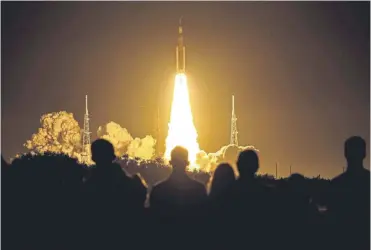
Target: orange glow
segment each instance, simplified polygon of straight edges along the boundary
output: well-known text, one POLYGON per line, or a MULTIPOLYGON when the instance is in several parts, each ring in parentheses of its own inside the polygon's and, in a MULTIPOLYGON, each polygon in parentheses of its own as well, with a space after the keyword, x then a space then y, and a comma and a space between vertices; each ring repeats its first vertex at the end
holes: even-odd
POLYGON ((168 135, 166 139, 166 149, 164 158, 169 160, 171 151, 175 146, 182 146, 186 148, 189 152, 190 170, 195 170, 199 168, 199 166, 195 164, 196 158, 196 154, 200 151, 198 142, 197 141, 197 132, 193 122, 193 118, 189 99, 189 95, 187 83, 187 79, 186 74, 180 73, 175 76, 175 82, 171 112, 169 127, 168 131, 168 135))

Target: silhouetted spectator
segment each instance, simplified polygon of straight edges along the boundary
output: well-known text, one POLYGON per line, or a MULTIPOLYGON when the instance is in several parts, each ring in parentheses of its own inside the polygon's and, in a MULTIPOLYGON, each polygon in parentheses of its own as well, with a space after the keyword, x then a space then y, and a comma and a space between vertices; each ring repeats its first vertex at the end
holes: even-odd
POLYGON ((137 231, 142 225, 138 220, 143 216, 144 202, 146 198, 146 188, 138 177, 131 178, 126 175, 118 164, 112 163, 115 158, 113 145, 109 142, 102 139, 94 141, 91 147, 92 154, 92 158, 96 165, 92 170, 92 175, 87 181, 85 194, 87 199, 85 207, 87 216, 85 221, 87 224, 88 239, 92 239, 90 247, 97 248, 117 247, 121 242, 122 235, 133 238, 133 232, 137 231))
POLYGON ((230 244, 231 241, 233 241, 234 231, 230 229, 234 227, 236 218, 234 209, 236 194, 236 181, 233 168, 227 163, 223 163, 218 165, 213 175, 212 180, 210 185, 208 214, 210 218, 209 222, 210 226, 209 232, 216 238, 212 241, 213 247, 219 247, 227 248, 230 244))
POLYGON ((170 163, 174 169, 168 179, 154 186, 150 195, 150 208, 155 218, 154 230, 159 230, 160 234, 159 237, 164 234, 168 235, 162 244, 170 244, 169 237, 174 242, 179 241, 185 237, 185 234, 196 235, 201 235, 204 230, 203 222, 205 205, 207 199, 207 195, 205 186, 189 177, 186 172, 186 169, 189 164, 188 157, 188 152, 184 147, 177 146, 172 150, 170 163), (161 228, 157 227, 161 224, 161 228))
POLYGON ((274 207, 275 207, 272 190, 262 183, 256 178, 256 174, 259 168, 259 159, 257 153, 253 150, 248 149, 241 152, 239 155, 237 162, 237 168, 239 172, 239 177, 237 181, 238 196, 236 206, 239 218, 238 223, 241 228, 245 228, 244 232, 239 230, 237 238, 243 241, 246 234, 250 235, 249 244, 252 248, 257 247, 265 249, 272 247, 272 241, 264 241, 265 238, 270 237, 273 241, 276 234, 276 228, 274 228, 276 216, 274 207), (268 227, 265 225, 271 225, 268 227))
POLYGON ((177 146, 172 150, 170 163, 174 169, 168 179, 154 186, 150 197, 150 206, 154 211, 166 214, 187 211, 204 203, 207 196, 205 186, 189 177, 186 172, 186 169, 189 164, 188 157, 188 151, 184 148, 177 146))
POLYGON ((212 180, 210 187, 210 190, 209 195, 211 199, 217 199, 221 198, 222 200, 226 195, 224 194, 235 192, 235 176, 232 167, 227 163, 223 163, 219 165, 218 165, 213 175, 212 180))
POLYGON ((241 194, 252 195, 257 198, 261 196, 258 195, 264 195, 270 189, 267 186, 260 182, 258 178, 256 178, 256 174, 259 168, 259 159, 257 153, 253 150, 245 150, 240 153, 237 162, 237 166, 239 173, 239 177, 237 180, 239 190, 238 190, 241 194))
POLYGON ((370 171, 364 168, 363 161, 366 156, 366 143, 360 136, 353 136, 346 140, 344 150, 345 157, 347 161, 347 167, 346 171, 333 179, 331 183, 330 203, 328 211, 331 217, 331 225, 334 230, 333 243, 338 243, 338 248, 357 249, 369 249, 370 233, 370 171))

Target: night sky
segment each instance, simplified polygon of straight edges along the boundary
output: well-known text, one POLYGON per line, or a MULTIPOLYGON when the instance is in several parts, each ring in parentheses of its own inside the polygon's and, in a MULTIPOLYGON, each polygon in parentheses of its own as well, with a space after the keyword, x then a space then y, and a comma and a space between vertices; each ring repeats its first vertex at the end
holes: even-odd
MULTIPOLYGON (((256 145, 261 153, 261 171, 274 173, 275 161, 279 161, 279 175, 288 175, 290 163, 294 172, 300 172, 306 175, 331 177, 340 173, 345 165, 343 143, 350 135, 361 135, 369 145, 370 111, 370 7, 368 2, 187 2, 180 3, 111 2, 1 2, 2 76, 1 102, 2 112, 1 134, 2 153, 7 159, 25 150, 22 145, 40 126, 40 115, 63 110, 74 114, 76 120, 83 126, 84 96, 89 94, 89 110, 92 116, 91 129, 95 139, 97 127, 111 121, 118 123, 136 137, 144 137, 147 133, 155 136, 156 122, 156 106, 160 106, 161 129, 160 142, 162 147, 167 131, 175 70, 175 50, 179 17, 183 15, 184 35, 187 57, 186 65, 194 120, 199 136, 200 147, 208 152, 214 152, 229 142, 231 108, 231 95, 235 94, 235 101, 240 145, 256 145)), ((368 157, 365 162, 368 169, 368 157)))

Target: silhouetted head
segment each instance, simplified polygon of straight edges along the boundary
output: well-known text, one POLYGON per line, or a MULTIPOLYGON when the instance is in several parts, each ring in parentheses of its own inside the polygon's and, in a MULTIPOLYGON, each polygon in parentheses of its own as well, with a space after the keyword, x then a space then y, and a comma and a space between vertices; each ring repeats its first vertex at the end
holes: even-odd
POLYGON ((178 170, 185 171, 186 167, 189 165, 188 156, 188 150, 183 147, 179 146, 176 146, 171 152, 171 158, 170 163, 173 167, 174 170, 178 170))
POLYGON ((362 163, 363 160, 366 156, 366 143, 364 139, 358 136, 354 136, 352 137, 351 137, 345 141, 344 152, 345 156, 347 160, 351 165, 355 163, 356 164, 362 163))
POLYGON ((92 159, 97 165, 110 164, 112 163, 115 158, 114 149, 113 145, 108 141, 103 139, 98 139, 92 143, 91 148, 92 155, 92 159))
POLYGON ((247 177, 252 177, 255 175, 259 168, 259 159, 257 154, 254 150, 248 149, 243 151, 239 154, 239 156, 237 162, 237 166, 239 173, 242 178, 247 177))
POLYGON ((231 166, 227 163, 223 163, 219 165, 218 165, 215 171, 212 179, 211 188, 210 194, 218 193, 222 191, 233 184, 235 180, 235 177, 234 172, 231 166))
POLYGON ((213 180, 218 180, 216 181, 223 180, 227 180, 231 181, 235 178, 233 170, 230 164, 226 163, 221 163, 223 164, 219 164, 216 169, 213 176, 213 180))

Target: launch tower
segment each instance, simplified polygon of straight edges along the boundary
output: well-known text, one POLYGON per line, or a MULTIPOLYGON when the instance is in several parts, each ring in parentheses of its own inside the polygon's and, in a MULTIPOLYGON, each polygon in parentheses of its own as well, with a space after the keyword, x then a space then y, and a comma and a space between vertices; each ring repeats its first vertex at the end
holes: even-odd
POLYGON ((90 134, 91 134, 89 126, 89 122, 88 103, 88 97, 86 94, 85 106, 84 125, 83 134, 82 153, 82 162, 85 163, 89 162, 91 159, 91 155, 90 144, 91 146, 90 134))
POLYGON ((231 129, 230 144, 238 146, 238 139, 237 122, 237 118, 235 114, 234 103, 234 95, 232 95, 232 108, 231 125, 231 129))

